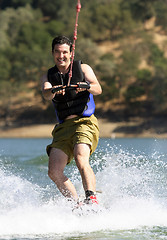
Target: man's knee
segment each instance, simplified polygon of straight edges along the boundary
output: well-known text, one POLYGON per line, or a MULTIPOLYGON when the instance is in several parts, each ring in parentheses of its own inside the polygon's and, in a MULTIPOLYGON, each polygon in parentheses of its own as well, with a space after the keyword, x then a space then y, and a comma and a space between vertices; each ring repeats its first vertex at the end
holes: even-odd
POLYGON ((59 180, 63 175, 63 171, 58 168, 54 167, 54 168, 49 167, 48 172, 48 174, 49 178, 55 182, 59 180))
POLYGON ((67 163, 68 158, 67 157, 65 154, 65 153, 58 149, 52 148, 51 152, 50 153, 49 160, 48 171, 48 175, 50 178, 50 179, 54 181, 54 182, 59 180, 63 175, 64 169, 67 163))
POLYGON ((55 176, 55 172, 54 174, 53 171, 49 169, 48 171, 48 175, 51 180, 54 180, 55 176))

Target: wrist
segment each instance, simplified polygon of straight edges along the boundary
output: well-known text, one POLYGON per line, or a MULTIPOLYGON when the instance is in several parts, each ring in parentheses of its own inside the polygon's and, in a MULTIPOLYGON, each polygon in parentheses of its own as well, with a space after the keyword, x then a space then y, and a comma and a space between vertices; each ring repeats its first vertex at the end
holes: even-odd
POLYGON ((90 82, 86 81, 84 82, 86 82, 88 86, 87 90, 91 88, 91 86, 90 82))

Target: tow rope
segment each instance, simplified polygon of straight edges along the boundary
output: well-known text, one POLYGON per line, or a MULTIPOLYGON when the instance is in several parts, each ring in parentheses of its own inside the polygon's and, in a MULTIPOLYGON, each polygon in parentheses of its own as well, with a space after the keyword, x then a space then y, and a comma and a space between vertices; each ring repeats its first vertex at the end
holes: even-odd
POLYGON ((77 39, 77 35, 78 21, 79 14, 81 7, 81 5, 80 0, 78 0, 76 7, 76 18, 74 32, 73 40, 72 49, 71 64, 69 73, 69 77, 67 86, 70 86, 70 82, 72 77, 72 69, 74 60, 75 52, 75 44, 77 39))
POLYGON ((51 92, 54 94, 54 93, 59 91, 65 88, 66 89, 70 89, 70 90, 78 88, 83 88, 88 89, 90 88, 90 84, 88 82, 87 84, 81 83, 74 85, 70 85, 70 83, 72 76, 72 69, 74 60, 75 52, 75 45, 77 38, 78 19, 80 10, 81 9, 81 5, 80 0, 77 1, 76 10, 76 18, 74 32, 72 48, 71 64, 70 66, 69 77, 68 81, 67 86, 64 86, 53 88, 51 92))

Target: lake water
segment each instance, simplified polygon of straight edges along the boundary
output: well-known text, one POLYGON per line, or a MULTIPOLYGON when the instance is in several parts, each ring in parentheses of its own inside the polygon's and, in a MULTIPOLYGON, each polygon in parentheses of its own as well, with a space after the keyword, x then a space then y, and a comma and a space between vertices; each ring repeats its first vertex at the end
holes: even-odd
MULTIPOLYGON (((167 239, 167 140, 159 139, 101 139, 97 149, 91 158, 91 164, 96 175, 98 193, 99 205, 100 210, 97 214, 91 213, 80 216, 71 212, 71 207, 56 189, 56 187, 47 176, 47 157, 45 151, 45 147, 52 139, 0 139, 0 239, 27 240, 25 239, 58 240, 62 239, 69 240, 124 240, 167 239)), ((82 186, 80 176, 74 162, 72 162, 66 169, 66 173, 70 178, 76 187, 80 196, 85 195, 82 186)))

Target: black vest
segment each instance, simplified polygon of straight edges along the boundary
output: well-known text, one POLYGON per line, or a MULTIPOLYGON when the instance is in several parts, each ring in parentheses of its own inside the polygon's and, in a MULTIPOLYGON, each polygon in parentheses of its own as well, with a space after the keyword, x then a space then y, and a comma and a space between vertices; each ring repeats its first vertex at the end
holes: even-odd
MULTIPOLYGON (((63 122, 64 119, 70 115, 83 115, 83 112, 86 110, 89 99, 90 93, 87 91, 76 93, 76 89, 72 90, 66 89, 65 95, 54 95, 56 96, 52 99, 55 108, 57 117, 59 122, 63 122)), ((48 70, 48 80, 52 85, 53 86, 62 85, 66 86, 68 82, 69 77, 69 73, 64 74, 61 74, 56 66, 54 66, 48 70)), ((74 61, 73 64, 72 73, 72 77, 70 83, 71 85, 76 84, 79 82, 85 82, 84 76, 81 67, 81 61, 74 61)))

